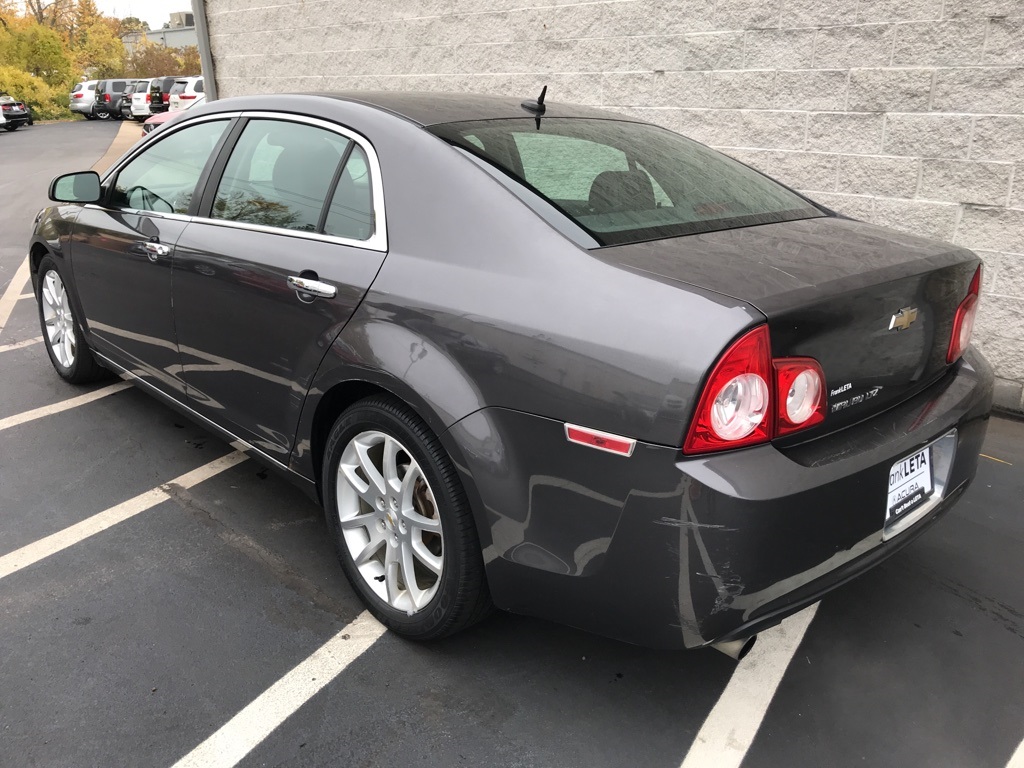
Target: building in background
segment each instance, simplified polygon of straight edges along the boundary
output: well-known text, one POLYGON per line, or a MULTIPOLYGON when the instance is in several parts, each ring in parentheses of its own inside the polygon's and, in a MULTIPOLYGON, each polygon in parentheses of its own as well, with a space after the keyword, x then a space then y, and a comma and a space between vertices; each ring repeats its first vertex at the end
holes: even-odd
POLYGON ((986 262, 985 284, 975 340, 996 369, 998 405, 1024 412, 1024 45, 1024 3, 1020 0, 717 0, 567 0, 541 8, 526 2, 482 0, 395 0, 373 4, 357 0, 283 0, 257 6, 244 0, 194 0, 213 87, 221 97, 264 92, 371 89, 455 90, 532 97, 549 84, 548 99, 600 106, 662 124, 743 160, 844 214, 910 232, 951 241, 975 250, 986 262))
POLYGON ((127 55, 131 55, 138 44, 144 40, 171 48, 181 48, 189 46, 197 46, 199 42, 195 24, 194 15, 191 11, 182 11, 170 14, 170 20, 162 29, 128 33, 122 36, 127 55))

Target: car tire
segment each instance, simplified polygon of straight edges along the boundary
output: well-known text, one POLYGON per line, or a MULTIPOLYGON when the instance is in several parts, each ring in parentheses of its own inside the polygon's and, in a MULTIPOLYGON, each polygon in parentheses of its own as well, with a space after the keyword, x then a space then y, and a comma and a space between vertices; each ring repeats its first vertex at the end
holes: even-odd
POLYGON ((100 120, 110 120, 110 114, 105 112, 96 112, 95 117, 100 120))
POLYGON ((4 125, 5 130, 12 132, 16 130, 19 126, 16 124, 10 124, 8 125, 4 125))
POLYGON ((86 113, 83 113, 83 117, 87 120, 91 121, 96 119, 94 115, 86 113))
POLYGON ((62 378, 72 384, 86 384, 112 375, 96 361, 75 316, 61 273, 53 259, 48 256, 40 262, 37 297, 37 302, 44 343, 53 367, 62 378))
POLYGON ((339 417, 328 436, 323 460, 322 493, 328 526, 341 564, 347 577, 373 615, 391 630, 412 640, 430 640, 453 634, 483 619, 492 609, 475 522, 454 465, 434 433, 421 418, 401 402, 389 396, 375 396, 356 403, 339 417), (376 484, 363 468, 373 464, 376 484), (411 567, 414 586, 411 590, 405 575, 411 567), (361 492, 355 482, 366 487, 361 492))

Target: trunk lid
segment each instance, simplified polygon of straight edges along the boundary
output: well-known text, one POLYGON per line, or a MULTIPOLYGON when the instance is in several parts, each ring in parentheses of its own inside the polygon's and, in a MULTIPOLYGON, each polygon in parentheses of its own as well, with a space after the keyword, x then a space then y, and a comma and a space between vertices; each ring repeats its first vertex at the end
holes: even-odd
POLYGON ((807 356, 820 362, 826 377, 827 409, 825 423, 794 436, 799 441, 862 420, 920 391, 947 370, 946 357, 957 306, 963 300, 979 261, 973 253, 962 248, 847 219, 829 217, 774 224, 605 248, 593 253, 623 267, 698 286, 750 303, 767 317, 774 357, 807 356))

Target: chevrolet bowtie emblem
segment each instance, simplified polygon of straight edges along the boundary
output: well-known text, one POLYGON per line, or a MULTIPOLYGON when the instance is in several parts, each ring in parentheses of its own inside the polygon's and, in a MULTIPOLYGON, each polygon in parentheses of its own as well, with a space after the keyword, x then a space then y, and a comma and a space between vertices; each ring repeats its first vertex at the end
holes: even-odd
POLYGON ((896 314, 892 315, 889 326, 889 330, 906 330, 917 319, 918 311, 916 307, 906 307, 899 310, 896 314))

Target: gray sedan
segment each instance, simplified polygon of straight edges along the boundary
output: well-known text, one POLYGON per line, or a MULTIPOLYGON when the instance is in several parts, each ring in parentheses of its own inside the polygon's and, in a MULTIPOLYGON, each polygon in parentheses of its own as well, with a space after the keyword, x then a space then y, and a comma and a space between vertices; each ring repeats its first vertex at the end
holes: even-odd
POLYGON ((39 213, 30 245, 31 266, 49 357, 60 376, 76 384, 115 372, 241 445, 322 502, 343 570, 372 612, 393 631, 424 640, 467 628, 496 605, 653 647, 713 646, 739 657, 755 634, 886 558, 926 529, 957 501, 973 477, 991 403, 992 372, 969 344, 979 298, 981 262, 967 250, 843 218, 734 160, 670 131, 600 110, 529 100, 446 94, 357 93, 236 98, 199 106, 132 150, 101 179, 91 172, 60 176, 50 188, 57 205, 39 213))

